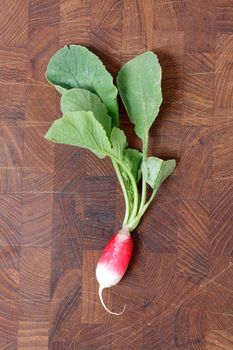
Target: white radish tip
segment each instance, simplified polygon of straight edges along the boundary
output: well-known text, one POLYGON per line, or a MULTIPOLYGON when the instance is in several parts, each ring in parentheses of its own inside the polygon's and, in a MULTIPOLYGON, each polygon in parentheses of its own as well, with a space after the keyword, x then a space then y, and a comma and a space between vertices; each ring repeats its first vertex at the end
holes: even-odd
POLYGON ((104 308, 109 314, 116 315, 118 316, 123 314, 125 310, 126 306, 126 303, 124 306, 122 311, 118 313, 114 312, 112 312, 112 311, 108 309, 103 300, 102 294, 104 287, 103 289, 100 285, 99 290, 99 296, 101 303, 104 308))

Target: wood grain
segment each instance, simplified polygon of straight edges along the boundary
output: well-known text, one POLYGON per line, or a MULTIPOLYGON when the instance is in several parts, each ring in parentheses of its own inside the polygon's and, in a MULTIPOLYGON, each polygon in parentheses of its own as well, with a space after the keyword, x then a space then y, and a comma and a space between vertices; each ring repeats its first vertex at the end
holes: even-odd
POLYGON ((6 83, 10 84, 15 83, 22 83, 26 81, 27 73, 27 52, 26 48, 22 47, 8 47, 2 46, 0 49, 0 82, 2 83, 6 83))
POLYGON ((24 129, 19 127, 13 127, 5 125, 1 127, 0 134, 1 141, 2 146, 0 152, 0 166, 3 168, 17 168, 22 167, 23 163, 24 136, 24 129))
POLYGON ((10 84, 0 84, 0 110, 1 116, 0 118, 4 120, 24 120, 25 118, 26 93, 26 90, 24 85, 18 84, 20 85, 10 84))
MULTIPOLYGON (((233 235, 233 163, 232 159, 233 145, 233 4, 232 0, 134 0, 1 0, 0 5, 0 276, 0 350, 225 350, 233 350, 233 235), (149 153, 167 159, 171 157, 177 159, 177 167, 173 175, 164 183, 148 213, 134 233, 134 254, 125 278, 114 289, 104 291, 104 298, 109 307, 117 311, 127 304, 126 312, 119 318, 108 315, 99 304, 95 274, 95 265, 102 250, 113 233, 119 228, 124 212, 124 203, 120 188, 109 160, 100 161, 87 151, 67 146, 49 144, 43 137, 51 122, 60 115, 59 94, 47 83, 44 75, 49 59, 58 48, 72 43, 85 45, 100 57, 114 78, 123 63, 145 50, 151 50, 157 53, 163 69, 162 86, 164 99, 159 116, 151 130, 149 153)), ((128 137, 130 146, 141 147, 140 140, 136 137, 121 103, 121 124, 128 137)))

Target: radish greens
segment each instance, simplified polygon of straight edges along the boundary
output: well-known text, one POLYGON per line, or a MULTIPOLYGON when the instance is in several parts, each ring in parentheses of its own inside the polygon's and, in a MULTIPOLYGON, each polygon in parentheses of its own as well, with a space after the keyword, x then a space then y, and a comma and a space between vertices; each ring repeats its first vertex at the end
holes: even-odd
POLYGON ((113 78, 105 68, 103 64, 97 56, 92 53, 85 47, 78 45, 69 45, 57 51, 49 62, 46 72, 46 77, 49 82, 54 85, 59 92, 63 94, 67 90, 74 88, 80 88, 88 90, 98 95, 105 105, 113 121, 114 126, 119 124, 119 117, 117 99, 117 89, 113 83, 113 78))
POLYGON ((70 45, 58 50, 51 59, 47 67, 46 78, 61 94, 61 109, 63 116, 53 122, 45 137, 52 142, 73 145, 87 149, 100 158, 109 157, 111 160, 122 189, 125 201, 125 215, 123 221, 123 227, 127 227, 129 231, 134 230, 154 197, 160 185, 172 172, 176 165, 175 159, 164 161, 155 157, 148 157, 149 130, 158 114, 162 102, 161 81, 161 68, 156 55, 152 52, 146 52, 136 57, 127 63, 120 69, 117 79, 117 88, 113 83, 113 79, 97 56, 81 45, 70 45), (123 130, 119 128, 119 118, 117 98, 118 90, 130 120, 134 125, 136 134, 142 141, 142 152, 128 147, 127 139, 123 130), (147 184, 153 189, 148 199, 147 184), (139 196, 138 183, 142 180, 141 193, 139 196))

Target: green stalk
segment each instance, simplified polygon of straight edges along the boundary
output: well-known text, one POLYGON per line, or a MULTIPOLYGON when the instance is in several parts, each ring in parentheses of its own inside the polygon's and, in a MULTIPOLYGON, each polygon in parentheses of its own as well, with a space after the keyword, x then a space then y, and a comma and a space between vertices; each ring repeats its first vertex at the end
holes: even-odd
POLYGON ((112 163, 119 181, 124 197, 125 203, 125 214, 123 222, 123 227, 127 221, 129 217, 129 208, 130 208, 129 204, 129 200, 127 192, 124 181, 121 174, 118 164, 117 165, 116 161, 112 160, 112 163))
MULTIPOLYGON (((142 192, 141 201, 140 205, 139 212, 140 213, 144 206, 146 201, 147 187, 147 183, 144 176, 142 174, 142 192)), ((148 147, 148 138, 149 136, 147 132, 143 141, 143 159, 144 161, 147 157, 148 147)))
POLYGON ((125 164, 123 161, 118 158, 113 154, 109 153, 106 152, 106 156, 107 155, 114 161, 119 164, 121 168, 125 171, 129 178, 131 182, 133 188, 134 198, 134 203, 133 207, 132 212, 129 219, 126 224, 130 221, 136 216, 138 209, 138 191, 136 182, 130 170, 125 164))
POLYGON ((154 198, 157 192, 157 189, 159 188, 155 188, 152 193, 149 199, 143 207, 138 213, 136 217, 131 221, 129 222, 128 227, 130 231, 132 231, 136 228, 139 223, 141 218, 144 214, 147 209, 154 198))
POLYGON ((128 176, 131 182, 133 188, 134 198, 134 203, 131 215, 130 216, 129 221, 136 216, 138 208, 138 192, 137 185, 133 176, 131 172, 128 168, 123 162, 119 161, 118 162, 123 169, 124 169, 128 176))

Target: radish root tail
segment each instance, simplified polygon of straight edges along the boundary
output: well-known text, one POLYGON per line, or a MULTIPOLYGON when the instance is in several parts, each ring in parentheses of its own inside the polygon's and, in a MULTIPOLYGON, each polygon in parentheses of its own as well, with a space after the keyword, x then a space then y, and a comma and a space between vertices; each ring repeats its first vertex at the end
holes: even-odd
POLYGON ((117 315, 118 316, 123 314, 125 310, 126 306, 126 303, 124 306, 122 311, 118 313, 114 312, 112 312, 112 311, 108 309, 103 300, 102 293, 104 288, 100 287, 99 288, 99 297, 102 305, 107 312, 113 315, 117 315))

